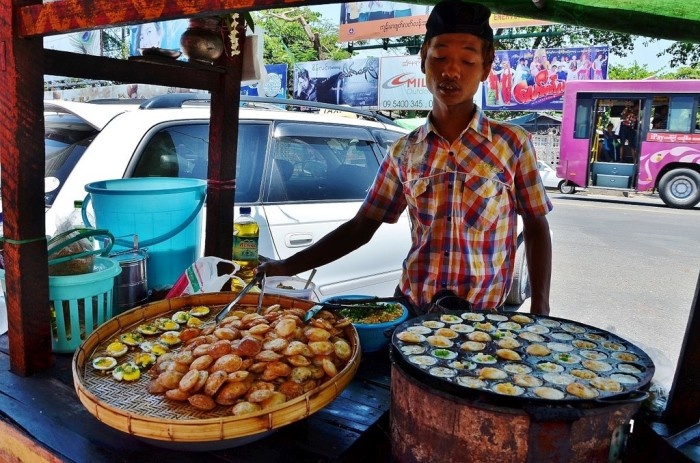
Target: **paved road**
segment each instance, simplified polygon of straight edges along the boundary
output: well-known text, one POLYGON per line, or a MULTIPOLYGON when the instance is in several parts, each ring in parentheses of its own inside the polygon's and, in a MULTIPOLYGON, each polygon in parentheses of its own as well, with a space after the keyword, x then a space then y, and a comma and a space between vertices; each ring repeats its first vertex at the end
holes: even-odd
MULTIPOLYGON (((585 194, 567 195, 551 193, 555 209, 548 217, 553 235, 553 275, 551 295, 552 316, 574 320, 611 331, 643 348, 654 360, 657 367, 655 379, 669 389, 674 374, 700 272, 700 208, 685 210, 666 208, 656 196, 640 195, 630 197, 585 194)), ((519 310, 529 310, 527 301, 519 310)))

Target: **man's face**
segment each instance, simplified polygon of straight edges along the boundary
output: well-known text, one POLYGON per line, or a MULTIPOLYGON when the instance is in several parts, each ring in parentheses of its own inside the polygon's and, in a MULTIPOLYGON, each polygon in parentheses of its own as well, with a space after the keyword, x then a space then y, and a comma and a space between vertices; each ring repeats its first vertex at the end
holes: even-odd
POLYGON ((445 105, 450 106, 472 101, 480 83, 488 78, 491 63, 484 60, 483 51, 483 41, 474 35, 463 33, 448 33, 433 37, 427 47, 425 65, 426 85, 435 99, 445 105))
POLYGON ((299 86, 301 90, 305 91, 308 89, 309 85, 309 79, 303 76, 299 76, 299 86))

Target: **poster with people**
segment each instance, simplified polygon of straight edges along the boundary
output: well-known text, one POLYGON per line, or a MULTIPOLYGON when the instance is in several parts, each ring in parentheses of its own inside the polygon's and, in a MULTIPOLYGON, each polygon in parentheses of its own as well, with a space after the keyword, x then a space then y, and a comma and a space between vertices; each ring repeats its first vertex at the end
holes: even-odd
POLYGON ((171 50, 180 50, 180 38, 182 34, 188 27, 190 21, 182 20, 165 21, 139 24, 130 27, 130 40, 129 44, 130 56, 137 56, 141 55, 141 49, 150 48, 159 48, 171 50))
POLYGON ((241 95, 256 96, 272 98, 286 98, 287 80, 287 76, 288 64, 267 64, 265 67, 267 75, 264 82, 259 82, 252 85, 241 85, 241 95))
POLYGON ((342 104, 357 107, 376 107, 378 102, 378 82, 379 58, 375 57, 360 59, 349 59, 337 61, 329 60, 297 63, 294 68, 294 82, 293 98, 308 101, 315 101, 332 104, 342 104))
POLYGON ((561 110, 563 105, 563 94, 568 80, 607 80, 609 48, 605 46, 595 46, 593 47, 563 48, 543 48, 524 50, 498 50, 488 78, 484 83, 482 107, 486 110, 561 110))

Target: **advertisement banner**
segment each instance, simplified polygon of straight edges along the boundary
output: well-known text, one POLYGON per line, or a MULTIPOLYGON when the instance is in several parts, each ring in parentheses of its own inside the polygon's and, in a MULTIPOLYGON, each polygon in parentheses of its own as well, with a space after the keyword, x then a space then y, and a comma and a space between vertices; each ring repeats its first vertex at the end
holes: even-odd
MULTIPOLYGON (((369 1, 365 2, 342 3, 340 11, 339 42, 346 42, 371 39, 424 35, 426 31, 426 23, 432 6, 383 1, 369 1)), ((550 22, 499 14, 493 14, 490 19, 490 23, 493 29, 521 27, 553 24, 550 22)))
POLYGON ((379 110, 431 110, 433 101, 432 96, 427 88, 424 75, 420 68, 420 56, 414 55, 411 56, 383 57, 380 62, 379 110))
POLYGON ((376 107, 378 103, 378 79, 379 59, 375 57, 360 59, 349 59, 338 61, 329 60, 297 63, 294 70, 294 86, 293 97, 297 99, 334 104, 342 104, 357 107, 376 107))
POLYGON ((130 41, 129 46, 130 52, 130 56, 137 56, 141 55, 140 48, 153 48, 153 47, 171 50, 180 50, 180 37, 187 28, 190 23, 186 18, 181 20, 165 21, 139 24, 130 27, 130 41))
POLYGON ((609 51, 607 45, 597 47, 586 47, 515 50, 500 50, 496 52, 496 57, 490 73, 484 85, 482 107, 486 110, 512 110, 516 111, 531 110, 562 110, 563 96, 567 81, 576 80, 606 80, 607 76, 609 51))
POLYGON ((266 64, 265 68, 267 72, 267 76, 264 83, 257 83, 253 85, 241 85, 241 95, 256 96, 275 98, 286 98, 287 80, 287 64, 266 64))

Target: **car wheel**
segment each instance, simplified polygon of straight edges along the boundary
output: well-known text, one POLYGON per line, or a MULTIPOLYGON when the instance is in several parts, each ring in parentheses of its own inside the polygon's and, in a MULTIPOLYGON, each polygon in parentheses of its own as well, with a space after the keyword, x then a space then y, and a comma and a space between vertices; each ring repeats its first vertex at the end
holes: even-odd
POLYGON ((526 261, 524 241, 519 244, 516 252, 514 273, 512 287, 506 299, 506 304, 511 305, 521 305, 531 294, 528 269, 526 261))
POLYGON ((690 169, 675 169, 665 174, 662 178, 659 184, 659 195, 662 200, 667 206, 677 208, 692 208, 700 202, 700 173, 690 169))
POLYGON ((559 183, 558 188, 561 193, 566 194, 574 194, 576 190, 575 186, 567 184, 566 180, 561 182, 559 183))

